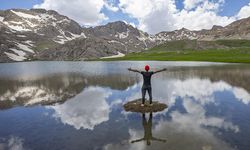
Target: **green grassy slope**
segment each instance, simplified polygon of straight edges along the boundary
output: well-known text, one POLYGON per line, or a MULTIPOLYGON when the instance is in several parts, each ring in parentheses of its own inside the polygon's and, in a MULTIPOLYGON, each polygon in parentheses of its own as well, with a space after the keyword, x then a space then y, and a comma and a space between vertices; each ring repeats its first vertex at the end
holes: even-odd
POLYGON ((229 40, 207 41, 200 41, 192 40, 190 41, 174 41, 159 45, 146 51, 138 53, 133 53, 129 54, 122 58, 106 59, 104 60, 149 60, 170 61, 199 61, 222 62, 245 63, 250 63, 250 41, 246 40, 229 40))

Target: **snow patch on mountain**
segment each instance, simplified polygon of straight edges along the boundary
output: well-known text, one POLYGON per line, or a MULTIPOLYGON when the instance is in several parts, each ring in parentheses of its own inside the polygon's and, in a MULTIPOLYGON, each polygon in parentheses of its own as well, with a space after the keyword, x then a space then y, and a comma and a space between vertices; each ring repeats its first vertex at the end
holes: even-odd
POLYGON ((24 61, 26 58, 22 56, 17 55, 12 53, 4 52, 11 60, 18 61, 24 61))
POLYGON ((20 56, 24 57, 26 54, 26 53, 20 50, 19 50, 12 48, 10 50, 17 54, 19 56, 20 56))
POLYGON ((85 33, 82 32, 80 35, 76 34, 70 33, 72 35, 71 39, 74 39, 82 37, 83 38, 87 38, 85 34, 85 33))
POLYGON ((0 15, 0 22, 3 22, 4 18, 5 17, 1 17, 0 15))
POLYGON ((32 47, 34 46, 35 42, 28 40, 23 42, 26 44, 27 44, 32 47))
POLYGON ((17 43, 17 47, 18 47, 23 50, 31 53, 35 53, 34 52, 30 47, 29 49, 29 46, 19 43, 17 43))
POLYGON ((18 11, 11 10, 11 12, 12 12, 18 16, 23 18, 34 19, 38 19, 41 17, 33 15, 21 12, 16 12, 18 11))
POLYGON ((66 36, 64 32, 62 30, 61 35, 60 35, 56 37, 58 38, 53 41, 60 44, 64 44, 65 42, 73 40, 79 38, 87 38, 85 34, 82 32, 82 33, 78 35, 79 34, 68 33, 72 36, 70 37, 66 36))
POLYGON ((124 57, 126 55, 120 52, 117 53, 119 54, 110 56, 105 57, 101 57, 101 59, 114 58, 124 57))
POLYGON ((28 36, 22 35, 17 35, 15 36, 23 38, 27 37, 28 36))
POLYGON ((29 31, 33 31, 22 26, 22 24, 18 25, 14 25, 7 22, 5 22, 3 23, 11 29, 17 31, 24 32, 27 31, 25 32, 29 31))
POLYGON ((128 37, 129 35, 130 30, 126 30, 128 31, 126 32, 119 33, 119 32, 114 36, 117 37, 120 39, 124 39, 128 37))
POLYGON ((10 23, 20 25, 24 22, 22 22, 10 21, 10 23))

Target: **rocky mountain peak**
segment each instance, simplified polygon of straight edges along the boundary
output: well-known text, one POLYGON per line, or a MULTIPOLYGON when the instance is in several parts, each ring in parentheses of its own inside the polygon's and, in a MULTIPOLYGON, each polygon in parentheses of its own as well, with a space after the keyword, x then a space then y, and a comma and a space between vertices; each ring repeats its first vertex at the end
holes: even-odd
POLYGON ((240 26, 245 27, 249 27, 250 25, 250 17, 246 18, 244 18, 240 20, 238 20, 226 26, 227 27, 239 27, 240 26))
POLYGON ((127 28, 128 27, 126 23, 122 21, 114 21, 116 22, 111 22, 103 26, 111 27, 110 28, 112 27, 119 28, 127 28))
POLYGON ((179 29, 181 30, 175 30, 178 31, 191 31, 189 30, 188 29, 183 27, 184 28, 179 29))
POLYGON ((42 9, 33 9, 29 10, 21 9, 8 9, 10 10, 0 11, 0 45, 1 45, 0 49, 2 54, 0 54, 4 62, 9 61, 19 61, 28 60, 28 58, 36 53, 36 50, 44 49, 55 46, 80 37, 85 37, 85 36, 80 25, 74 21, 65 16, 59 14, 55 11, 49 10, 49 11, 42 9))
POLYGON ((8 28, 13 32, 20 32, 20 34, 25 34, 28 32, 33 33, 51 38, 55 37, 56 36, 61 39, 67 39, 67 37, 70 37, 75 35, 75 34, 79 35, 82 33, 82 29, 80 25, 74 21, 65 16, 63 16, 52 10, 38 9, 25 10, 23 9, 9 9, 11 10, 7 10, 0 14, 1 17, 5 19, 2 20, 3 26, 4 26, 8 28), (64 37, 65 38, 60 38, 60 37, 64 37))
POLYGON ((224 28, 222 26, 214 25, 211 30, 219 30, 224 28))
POLYGON ((86 31, 88 34, 88 35, 107 37, 115 37, 120 39, 124 39, 129 37, 130 35, 133 36, 140 36, 140 31, 132 26, 122 21, 118 21, 114 22, 111 22, 105 25, 98 26, 93 28, 87 28, 86 31))

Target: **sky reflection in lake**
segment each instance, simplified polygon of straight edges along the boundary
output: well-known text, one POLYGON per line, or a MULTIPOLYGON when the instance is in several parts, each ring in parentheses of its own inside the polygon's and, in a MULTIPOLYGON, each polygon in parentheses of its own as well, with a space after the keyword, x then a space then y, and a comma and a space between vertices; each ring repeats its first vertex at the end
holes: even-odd
MULTIPOLYGON (((0 71, 0 148, 7 149, 11 146, 17 146, 21 149, 167 149, 244 149, 248 149, 250 141, 250 104, 250 91, 249 82, 250 68, 246 65, 238 65, 187 63, 182 64, 157 62, 108 62, 92 62, 91 68, 89 63, 55 62, 36 62, 21 64, 25 71, 15 70, 19 64, 0 64, 0 71), (153 113, 151 132, 154 137, 167 140, 166 142, 152 141, 148 146, 146 141, 130 143, 132 141, 144 137, 145 131, 142 114, 137 113, 125 112, 122 105, 128 101, 134 100, 141 97, 140 89, 142 82, 140 75, 129 72, 125 69, 132 66, 138 69, 147 63, 156 68, 168 67, 169 71, 153 76, 152 80, 153 90, 153 99, 167 104, 168 108, 161 112, 153 113), (35 67, 44 66, 40 70, 35 67), (66 65, 63 70, 58 69, 66 65), (8 68, 6 73, 4 68, 8 68)), ((146 119, 149 120, 150 115, 146 113, 146 119)))

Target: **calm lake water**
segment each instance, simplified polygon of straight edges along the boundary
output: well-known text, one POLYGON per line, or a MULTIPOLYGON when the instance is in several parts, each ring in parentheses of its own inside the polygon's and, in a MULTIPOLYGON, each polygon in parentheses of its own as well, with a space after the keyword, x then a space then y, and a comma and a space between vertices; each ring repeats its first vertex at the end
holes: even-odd
POLYGON ((158 149, 179 150, 228 150, 233 149, 250 150, 250 66, 241 64, 225 64, 190 62, 27 62, 23 63, 0 64, 0 149, 12 149, 45 150, 49 149, 62 150, 124 150, 158 149), (166 72, 156 74, 152 77, 153 99, 167 104, 168 108, 163 111, 151 114, 145 114, 126 112, 123 108, 123 104, 141 97, 140 89, 142 84, 142 78, 140 74, 129 72, 125 69, 130 67, 142 70, 145 64, 149 64, 153 70, 164 68, 169 68, 166 72))

